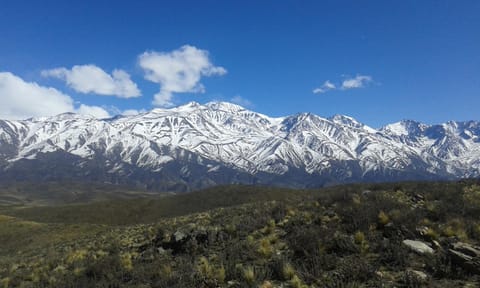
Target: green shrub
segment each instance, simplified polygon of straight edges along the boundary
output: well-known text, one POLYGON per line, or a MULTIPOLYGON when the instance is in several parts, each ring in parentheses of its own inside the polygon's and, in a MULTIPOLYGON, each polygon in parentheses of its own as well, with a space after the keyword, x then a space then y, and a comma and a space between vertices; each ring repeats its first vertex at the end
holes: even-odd
POLYGON ((389 223, 390 222, 390 218, 389 217, 384 211, 380 211, 378 215, 378 223, 381 225, 385 225, 389 223))
POLYGON ((252 266, 248 266, 244 268, 243 269, 243 278, 247 284, 251 287, 253 287, 256 281, 256 278, 254 269, 252 266))

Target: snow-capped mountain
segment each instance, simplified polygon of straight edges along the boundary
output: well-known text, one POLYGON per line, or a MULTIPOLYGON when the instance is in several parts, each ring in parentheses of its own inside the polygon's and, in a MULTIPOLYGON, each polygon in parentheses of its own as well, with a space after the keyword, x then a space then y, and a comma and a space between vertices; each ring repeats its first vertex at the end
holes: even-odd
POLYGON ((324 118, 308 113, 276 118, 251 111, 234 104, 223 102, 213 102, 203 105, 193 102, 171 109, 157 109, 134 116, 119 116, 109 119, 101 119, 69 113, 43 118, 33 118, 21 121, 0 121, 0 181, 23 180, 43 181, 68 179, 109 182, 141 185, 149 188, 171 190, 187 190, 223 183, 250 183, 283 185, 297 187, 308 187, 336 183, 359 181, 378 181, 430 179, 448 179, 466 177, 478 177, 480 173, 480 122, 449 122, 438 125, 428 125, 412 121, 404 121, 388 125, 378 130, 367 126, 348 116, 338 115, 328 118, 324 118))

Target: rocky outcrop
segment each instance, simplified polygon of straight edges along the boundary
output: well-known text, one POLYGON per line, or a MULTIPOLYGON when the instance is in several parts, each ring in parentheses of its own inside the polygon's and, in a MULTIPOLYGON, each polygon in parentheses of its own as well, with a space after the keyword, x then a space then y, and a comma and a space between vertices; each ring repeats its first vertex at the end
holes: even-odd
POLYGON ((214 229, 209 229, 197 228, 199 229, 179 230, 170 235, 162 231, 147 245, 145 245, 139 249, 141 253, 153 249, 161 254, 168 253, 177 254, 186 253, 190 253, 199 249, 201 249, 220 241, 224 241, 228 238, 228 234, 222 230, 214 229))
POLYGON ((470 272, 476 274, 480 274, 480 247, 461 242, 457 242, 452 244, 448 252, 453 264, 457 265, 470 272))

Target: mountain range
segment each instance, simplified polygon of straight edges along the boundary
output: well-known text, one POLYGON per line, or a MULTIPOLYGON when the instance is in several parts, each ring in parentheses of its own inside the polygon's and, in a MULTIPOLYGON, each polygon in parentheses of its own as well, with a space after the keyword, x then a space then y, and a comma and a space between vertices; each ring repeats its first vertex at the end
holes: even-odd
POLYGON ((212 102, 202 105, 193 101, 184 105, 169 109, 158 108, 133 116, 120 116, 104 119, 70 113, 66 113, 50 117, 34 118, 18 121, 0 120, 0 181, 87 181, 131 185, 151 190, 174 191, 187 191, 215 185, 236 183, 285 186, 303 188, 362 181, 379 182, 409 180, 425 180, 454 179, 480 176, 480 121, 450 121, 442 124, 432 125, 406 120, 375 129, 367 126, 348 116, 340 115, 324 118, 307 112, 285 117, 270 117, 228 102, 212 102))

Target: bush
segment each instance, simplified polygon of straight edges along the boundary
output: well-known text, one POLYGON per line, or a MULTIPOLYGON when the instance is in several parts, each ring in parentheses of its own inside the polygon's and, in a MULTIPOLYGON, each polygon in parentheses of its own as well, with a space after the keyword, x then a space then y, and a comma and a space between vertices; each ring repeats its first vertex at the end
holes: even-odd
POLYGON ((383 226, 389 223, 390 222, 390 218, 389 217, 384 211, 380 211, 378 215, 378 223, 383 226))
POLYGON ((471 216, 478 216, 480 213, 480 186, 475 184, 464 188, 463 196, 464 208, 464 213, 471 216))
POLYGON ((253 287, 256 281, 256 278, 254 269, 252 266, 248 266, 243 269, 243 278, 247 284, 251 287, 253 287))
POLYGON ((283 267, 282 268, 282 275, 284 280, 288 280, 292 279, 295 275, 295 268, 289 263, 284 263, 283 267))

